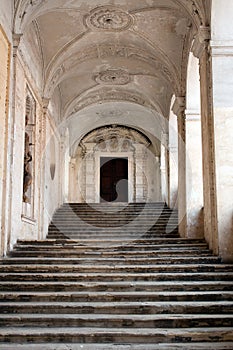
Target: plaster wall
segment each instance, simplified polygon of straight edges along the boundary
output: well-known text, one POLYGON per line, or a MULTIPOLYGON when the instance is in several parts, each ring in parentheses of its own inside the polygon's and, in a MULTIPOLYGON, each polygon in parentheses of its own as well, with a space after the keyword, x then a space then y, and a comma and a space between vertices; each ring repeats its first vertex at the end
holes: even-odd
POLYGON ((62 164, 60 149, 60 137, 52 120, 51 116, 47 113, 46 128, 46 146, 44 152, 44 188, 42 188, 42 192, 44 189, 44 221, 43 223, 44 227, 43 232, 45 237, 47 233, 48 227, 53 215, 54 211, 62 204, 61 187, 62 185, 61 180, 64 176, 61 176, 62 164))

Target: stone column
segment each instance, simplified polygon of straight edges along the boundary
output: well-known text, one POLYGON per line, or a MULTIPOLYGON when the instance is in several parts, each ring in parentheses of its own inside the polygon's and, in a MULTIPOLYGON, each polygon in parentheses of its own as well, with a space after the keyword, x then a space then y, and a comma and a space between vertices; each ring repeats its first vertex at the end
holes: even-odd
POLYGON ((232 22, 233 0, 229 1, 226 8, 223 7, 222 1, 216 0, 212 0, 212 38, 211 45, 212 63, 213 85, 213 104, 214 124, 215 132, 214 136, 216 159, 215 157, 216 167, 217 210, 218 217, 219 253, 224 262, 233 262, 233 134, 233 86, 232 81, 233 73, 233 33, 232 22))
POLYGON ((200 83, 201 93, 201 113, 202 135, 203 163, 203 184, 204 206, 204 232, 205 238, 209 244, 210 249, 212 249, 215 254, 218 254, 218 244, 217 221, 216 181, 215 170, 214 131, 212 89, 212 70, 210 52, 210 47, 209 43, 210 39, 210 31, 209 27, 200 27, 192 49, 194 56, 199 58, 200 83))
POLYGON ((161 174, 162 194, 162 198, 169 206, 169 200, 170 194, 169 196, 170 188, 170 176, 169 157, 169 148, 168 150, 169 144, 169 140, 168 133, 163 132, 161 136, 161 174))
POLYGON ((169 171, 170 175, 169 188, 169 207, 171 208, 178 209, 178 197, 177 199, 178 191, 178 143, 177 116, 173 114, 172 110, 170 113, 169 124, 169 171))
POLYGON ((182 237, 186 237, 187 233, 187 222, 186 209, 187 211, 186 202, 186 139, 185 116, 185 97, 176 97, 174 104, 172 108, 173 113, 179 118, 177 119, 178 125, 178 212, 179 228, 179 232, 182 237))

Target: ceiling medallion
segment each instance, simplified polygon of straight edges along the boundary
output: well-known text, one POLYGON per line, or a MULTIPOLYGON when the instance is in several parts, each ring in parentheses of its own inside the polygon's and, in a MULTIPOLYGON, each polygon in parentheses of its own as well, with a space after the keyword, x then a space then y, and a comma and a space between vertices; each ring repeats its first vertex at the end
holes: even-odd
POLYGON ((97 74, 94 78, 96 82, 100 84, 113 85, 125 85, 129 83, 130 81, 130 77, 129 73, 125 70, 121 69, 111 69, 104 71, 97 74))
POLYGON ((89 28, 96 30, 120 31, 121 31, 125 30, 129 28, 133 21, 133 19, 131 15, 118 8, 117 8, 110 6, 104 6, 93 9, 90 13, 86 18, 86 23, 89 28))

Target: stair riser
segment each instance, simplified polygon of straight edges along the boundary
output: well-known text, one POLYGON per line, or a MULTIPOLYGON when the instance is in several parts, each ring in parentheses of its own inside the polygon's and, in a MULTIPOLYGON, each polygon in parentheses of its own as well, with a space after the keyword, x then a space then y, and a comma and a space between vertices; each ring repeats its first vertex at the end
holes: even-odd
POLYGON ((52 282, 48 283, 44 282, 38 282, 20 282, 20 285, 16 282, 3 282, 0 286, 0 291, 11 292, 9 291, 16 292, 32 292, 36 291, 47 292, 59 292, 59 291, 72 293, 73 292, 83 291, 90 292, 97 292, 99 291, 104 292, 108 291, 117 292, 123 291, 124 292, 131 292, 135 291, 152 292, 167 291, 165 292, 174 291, 219 291, 232 291, 233 287, 233 283, 221 281, 222 282, 214 282, 210 283, 201 281, 197 282, 182 281, 175 284, 170 282, 166 283, 161 282, 161 283, 140 282, 130 283, 132 282, 124 283, 120 283, 122 282, 112 284, 108 281, 104 282, 85 282, 81 283, 75 282, 64 282, 66 283, 58 282, 52 282))
POLYGON ((16 257, 34 257, 43 258, 41 257, 47 258, 51 257, 58 258, 62 258, 66 257, 75 258, 92 257, 92 258, 100 256, 106 257, 110 257, 113 255, 116 257, 120 256, 121 257, 127 256, 131 258, 135 257, 136 258, 140 257, 144 258, 149 257, 163 257, 164 259, 168 258, 172 256, 181 257, 186 257, 190 256, 190 258, 197 256, 198 257, 205 257, 211 256, 210 252, 206 250, 200 251, 176 251, 160 251, 156 252, 152 251, 151 252, 147 251, 127 251, 129 252, 121 251, 111 252, 93 252, 85 250, 84 252, 78 252, 63 251, 61 252, 53 250, 53 251, 44 252, 36 251, 31 252, 27 251, 23 252, 24 251, 13 251, 9 256, 16 257))
MULTIPOLYGON (((111 334, 111 332, 105 333, 103 329, 102 333, 84 334, 71 334, 66 332, 57 334, 47 331, 42 334, 29 334, 25 336, 19 332, 19 334, 0 335, 0 342, 16 342, 20 343, 25 342, 27 343, 32 342, 38 343, 49 342, 70 343, 74 342, 87 343, 112 343, 112 342, 121 344, 124 343, 142 343, 146 344, 151 343, 151 344, 171 342, 184 342, 184 343, 193 341, 194 342, 207 342, 213 340, 213 331, 205 332, 197 331, 196 333, 185 331, 182 336, 180 333, 176 334, 173 332, 165 331, 167 332, 159 332, 153 331, 151 335, 149 334, 144 335, 139 333, 130 334, 121 334, 121 332, 116 332, 111 334)), ((224 341, 233 341, 233 331, 223 331, 219 330, 214 333, 219 342, 224 341)))
POLYGON ((195 301, 197 302, 202 301, 233 301, 233 293, 221 292, 220 295, 218 291, 214 294, 206 294, 180 295, 155 295, 157 294, 151 295, 141 292, 141 295, 125 295, 121 294, 117 295, 108 295, 109 292, 104 295, 98 295, 98 293, 94 293, 94 295, 88 295, 84 293, 83 295, 56 295, 56 293, 48 295, 43 296, 39 295, 41 294, 29 295, 2 295, 0 291, 0 302, 96 302, 131 302, 164 302, 169 301, 173 302, 176 301, 180 302, 195 301))
POLYGON ((158 303, 154 305, 147 305, 147 303, 135 306, 126 305, 121 303, 114 305, 107 303, 106 307, 102 301, 98 306, 94 306, 94 304, 86 305, 82 304, 78 306, 71 303, 57 305, 49 304, 36 304, 32 306, 29 304, 12 304, 8 305, 7 303, 1 305, 1 313, 8 314, 24 313, 29 314, 67 314, 100 314, 117 315, 122 314, 127 315, 131 314, 140 315, 147 314, 145 315, 162 314, 208 314, 211 318, 211 314, 229 314, 233 313, 233 305, 219 305, 207 306, 199 304, 185 305, 185 303, 158 303))
POLYGON ((46 314, 44 318, 30 318, 31 315, 17 318, 17 315, 6 319, 4 317, 0 318, 0 327, 49 327, 47 328, 56 327, 91 327, 95 328, 97 327, 105 329, 108 328, 116 328, 120 327, 125 328, 175 328, 198 327, 232 327, 233 323, 233 318, 231 317, 213 319, 208 316, 201 319, 193 316, 193 319, 187 318, 183 314, 182 318, 173 319, 164 317, 158 320, 136 320, 130 319, 122 320, 118 318, 116 319, 112 316, 106 317, 106 319, 100 318, 92 318, 86 319, 81 316, 72 318, 71 316, 67 319, 63 317, 59 318, 48 317, 46 314))
POLYGON ((201 273, 195 274, 155 274, 157 273, 140 274, 134 273, 125 275, 125 274, 112 273, 101 275, 103 274, 93 274, 87 273, 71 275, 51 274, 49 275, 41 273, 43 274, 17 275, 13 275, 9 274, 7 275, 1 274, 0 277, 1 281, 19 281, 17 282, 26 281, 36 281, 34 282, 43 281, 51 282, 56 281, 62 282, 77 281, 106 281, 110 280, 119 281, 125 281, 125 280, 133 282, 134 281, 170 281, 171 283, 175 281, 233 281, 233 276, 228 274, 224 274, 220 275, 210 273, 208 274, 201 273))
POLYGON ((120 258, 93 258, 72 258, 74 259, 66 258, 59 259, 53 258, 47 258, 43 259, 35 258, 30 258, 6 259, 2 261, 1 270, 5 266, 10 265, 8 266, 29 265, 42 265, 53 265, 70 264, 74 265, 87 264, 89 265, 90 263, 104 265, 102 264, 111 265, 134 265, 140 262, 141 265, 147 265, 149 266, 155 264, 164 265, 175 264, 173 265, 180 264, 215 264, 220 262, 218 257, 214 257, 213 256, 200 258, 198 257, 189 258, 166 258, 168 259, 160 258, 150 258, 146 259, 140 258, 130 259, 126 257, 120 258))
POLYGON ((208 266, 203 265, 194 267, 192 265, 188 266, 176 266, 168 265, 160 266, 162 265, 154 266, 137 266, 136 264, 131 266, 122 265, 114 266, 108 265, 98 266, 97 264, 94 266, 87 265, 75 266, 50 266, 31 265, 23 266, 1 266, 1 273, 38 273, 102 273, 121 273, 121 271, 124 273, 159 273, 157 272, 166 273, 184 273, 186 272, 191 273, 212 272, 210 273, 219 272, 233 272, 233 267, 231 266, 218 266, 214 267, 208 266))

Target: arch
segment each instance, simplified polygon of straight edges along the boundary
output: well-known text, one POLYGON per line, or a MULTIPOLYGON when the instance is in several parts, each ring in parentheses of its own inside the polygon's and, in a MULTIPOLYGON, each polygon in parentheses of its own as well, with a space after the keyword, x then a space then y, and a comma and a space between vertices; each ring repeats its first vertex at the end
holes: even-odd
POLYGON ((100 175, 99 171, 101 164, 100 159, 107 157, 111 159, 122 158, 127 159, 128 165, 129 201, 133 202, 138 201, 140 202, 158 200, 160 199, 160 166, 159 157, 152 152, 149 148, 151 144, 150 138, 140 131, 125 125, 112 124, 99 127, 87 133, 76 144, 76 148, 71 159, 71 168, 72 178, 70 184, 70 195, 69 197, 71 201, 86 201, 92 203, 100 201, 100 175))

